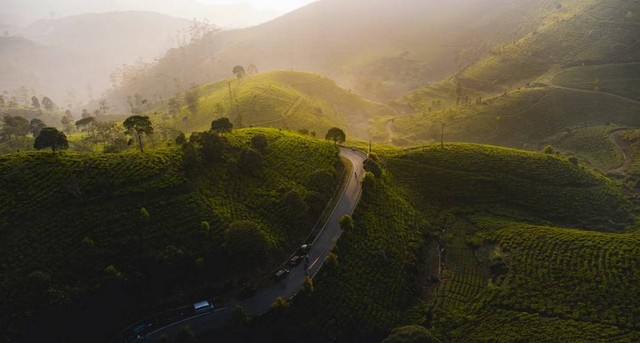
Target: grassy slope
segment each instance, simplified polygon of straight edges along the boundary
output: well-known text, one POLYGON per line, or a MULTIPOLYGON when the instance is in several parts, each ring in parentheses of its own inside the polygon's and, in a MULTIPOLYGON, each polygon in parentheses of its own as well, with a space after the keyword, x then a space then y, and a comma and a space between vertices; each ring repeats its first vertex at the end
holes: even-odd
POLYGON ((208 129, 212 119, 221 116, 229 116, 237 126, 260 126, 315 131, 318 136, 323 136, 330 127, 337 126, 345 129, 347 133, 364 139, 369 136, 367 129, 369 120, 383 116, 390 116, 394 113, 387 107, 369 102, 358 96, 338 87, 333 81, 315 74, 282 71, 261 74, 240 80, 225 80, 197 87, 200 96, 198 110, 194 116, 184 107, 180 117, 187 116, 189 121, 185 130, 199 130, 208 129), (231 99, 230 101, 228 83, 231 82, 231 99), (222 112, 216 110, 217 106, 221 106, 222 112))
MULTIPOLYGON (((284 213, 283 195, 292 188, 305 196, 310 194, 310 175, 317 170, 332 170, 337 161, 337 150, 333 145, 297 135, 270 130, 246 129, 227 136, 230 145, 224 161, 190 181, 183 176, 179 150, 175 148, 153 151, 145 154, 131 153, 105 155, 66 153, 55 155, 46 152, 2 155, 0 166, 0 247, 2 331, 10 335, 24 322, 26 309, 36 312, 69 308, 90 318, 95 312, 103 312, 104 324, 84 324, 96 331, 118 328, 149 310, 187 303, 194 297, 212 296, 216 287, 204 287, 204 282, 215 285, 233 273, 226 265, 222 244, 225 230, 232 221, 249 218, 261 224, 274 246, 271 261, 265 261, 265 272, 305 239, 311 228, 308 224, 294 225, 284 213), (237 171, 233 149, 248 145, 251 135, 266 133, 270 145, 264 155, 266 164, 254 177, 237 171), (96 304, 91 298, 109 297, 114 288, 104 270, 109 265, 114 265, 126 278, 119 287, 136 296, 111 299, 106 303, 96 304), (161 252, 171 245, 182 251, 178 259, 166 264, 158 263, 161 252), (42 271, 50 276, 51 282, 41 286, 28 275, 35 271, 42 271), (84 202, 69 192, 75 180, 81 191, 84 202), (88 308, 76 308, 74 301, 86 295, 92 296, 85 302, 88 308), (208 232, 201 227, 201 221, 208 221, 212 228, 208 232), (193 265, 199 257, 205 258, 202 266, 193 265), (147 220, 141 213, 142 207, 150 214, 147 220)), ((75 318, 58 329, 63 331, 84 320, 75 318)), ((327 189, 320 196, 325 199, 331 196, 333 189, 327 189)))
POLYGON ((599 91, 618 95, 631 99, 640 100, 640 63, 632 63, 628 64, 619 64, 591 65, 576 67, 566 69, 554 76, 553 83, 567 87, 588 90, 594 90, 597 86, 599 91))

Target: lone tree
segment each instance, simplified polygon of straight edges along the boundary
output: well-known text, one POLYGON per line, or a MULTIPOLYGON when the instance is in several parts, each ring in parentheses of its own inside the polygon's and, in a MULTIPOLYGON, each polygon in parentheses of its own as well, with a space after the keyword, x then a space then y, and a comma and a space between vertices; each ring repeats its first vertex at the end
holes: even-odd
POLYGON ((128 118, 124 121, 123 126, 131 133, 135 133, 138 139, 139 146, 141 152, 144 152, 143 148, 142 139, 143 134, 149 135, 153 133, 153 129, 152 125, 148 116, 141 116, 135 115, 128 118))
POLYGON ((234 67, 232 73, 239 79, 243 79, 246 74, 244 67, 240 65, 238 65, 234 67))
POLYGON ((30 132, 32 133, 33 137, 37 137, 42 129, 43 129, 48 126, 41 120, 37 118, 35 118, 31 120, 30 125, 30 132))
POLYGON ((247 73, 250 75, 253 75, 258 74, 258 69, 256 65, 252 63, 252 64, 249 65, 247 69, 247 73))
POLYGON ((330 128, 325 137, 326 140, 333 140, 335 144, 339 143, 343 143, 346 139, 346 135, 345 135, 344 131, 336 127, 330 128))
POLYGON ((211 126, 211 130, 212 130, 220 134, 223 134, 232 131, 233 125, 230 121, 229 118, 224 117, 219 119, 213 120, 211 126))
POLYGON ((40 103, 37 97, 36 96, 32 96, 31 100, 32 104, 31 107, 36 109, 40 109, 40 103))
POLYGON ((57 150, 61 150, 68 149, 68 143, 66 135, 55 128, 51 127, 46 127, 41 130, 34 143, 34 149, 39 150, 47 148, 51 148, 54 154, 57 150))

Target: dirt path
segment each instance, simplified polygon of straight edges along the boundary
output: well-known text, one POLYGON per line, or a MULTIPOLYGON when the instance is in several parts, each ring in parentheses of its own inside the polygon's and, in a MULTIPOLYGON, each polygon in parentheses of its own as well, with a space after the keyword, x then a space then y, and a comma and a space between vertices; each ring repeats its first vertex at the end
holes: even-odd
POLYGON ((632 151, 631 153, 630 145, 623 140, 620 136, 620 133, 631 129, 625 128, 620 128, 613 130, 609 133, 609 136, 615 144, 618 149, 623 157, 623 164, 616 168, 609 170, 606 174, 615 175, 625 175, 625 171, 630 167, 631 161, 632 151))

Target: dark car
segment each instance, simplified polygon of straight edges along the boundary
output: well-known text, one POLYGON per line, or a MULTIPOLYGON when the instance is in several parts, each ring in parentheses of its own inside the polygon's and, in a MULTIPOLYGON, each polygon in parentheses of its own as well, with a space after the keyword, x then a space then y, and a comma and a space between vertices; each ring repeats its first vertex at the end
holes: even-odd
POLYGON ((294 256, 290 259, 289 264, 290 267, 294 267, 300 263, 303 259, 303 257, 298 255, 294 256))
POLYGON ((286 269, 279 269, 275 274, 275 276, 276 280, 280 280, 285 277, 290 273, 290 270, 286 269))

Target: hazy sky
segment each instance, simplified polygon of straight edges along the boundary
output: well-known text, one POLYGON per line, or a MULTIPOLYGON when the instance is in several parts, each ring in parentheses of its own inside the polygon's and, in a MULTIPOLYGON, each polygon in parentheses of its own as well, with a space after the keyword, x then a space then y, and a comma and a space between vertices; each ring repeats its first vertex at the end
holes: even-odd
POLYGON ((0 0, 0 23, 22 25, 42 18, 59 17, 89 12, 102 12, 124 10, 133 10, 152 11, 180 17, 202 19, 207 18, 213 23, 223 27, 242 27, 257 24, 271 19, 312 2, 316 0, 0 0))

